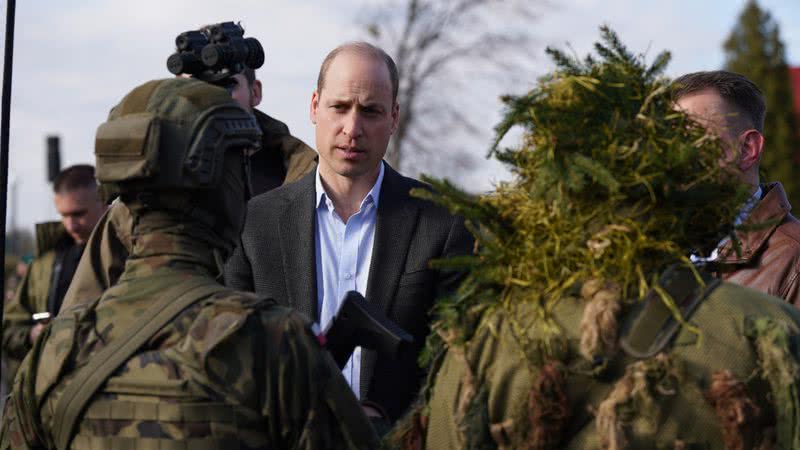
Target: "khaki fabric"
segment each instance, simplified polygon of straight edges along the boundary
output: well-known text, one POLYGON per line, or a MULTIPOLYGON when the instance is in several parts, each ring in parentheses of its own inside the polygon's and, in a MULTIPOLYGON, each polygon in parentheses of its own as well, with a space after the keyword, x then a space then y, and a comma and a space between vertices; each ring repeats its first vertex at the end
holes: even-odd
MULTIPOLYGON (((224 450, 231 448, 375 448, 378 440, 334 362, 320 346, 303 316, 274 302, 219 286, 219 292, 195 303, 158 332, 113 374, 89 405, 78 425, 71 449, 118 448, 202 448, 224 450)), ((217 260, 208 244, 195 238, 207 231, 190 223, 178 223, 168 215, 152 212, 138 218, 137 234, 122 275, 100 298, 88 303, 74 303, 62 311, 31 351, 15 381, 14 392, 4 412, 0 449, 54 447, 55 406, 78 372, 109 343, 119 339, 152 303, 183 281, 199 277, 213 284, 217 260)))
POLYGON ((283 162, 286 173, 283 184, 295 182, 317 167, 317 152, 301 140, 291 135, 287 126, 282 122, 258 110, 254 110, 254 114, 263 133, 262 138, 262 151, 280 151, 283 156, 283 162))
MULTIPOLYGON (((702 302, 689 320, 702 331, 701 339, 684 327, 678 332, 671 346, 665 353, 681 367, 682 379, 674 395, 660 396, 657 407, 659 414, 654 427, 634 413, 627 449, 683 448, 724 449, 719 419, 703 395, 716 371, 729 370, 736 379, 746 380, 757 374, 758 357, 752 341, 746 337, 748 322, 753 319, 767 317, 785 326, 793 337, 800 335, 800 315, 792 307, 768 295, 724 282, 702 302)), ((464 379, 468 363, 479 385, 488 390, 485 404, 488 413, 487 434, 492 426, 504 428, 509 435, 524 433, 530 425, 521 420, 529 410, 528 404, 532 383, 540 372, 536 365, 527 363, 526 349, 520 346, 515 336, 513 323, 524 323, 533 311, 523 305, 513 318, 499 314, 490 315, 474 337, 469 341, 464 359, 451 350, 446 356, 430 393, 428 426, 425 449, 463 449, 458 407, 459 400, 465 393, 464 379)), ((572 419, 558 449, 600 449, 601 445, 593 413, 607 396, 622 373, 620 369, 633 360, 624 356, 613 364, 606 379, 578 375, 575 368, 580 367, 579 344, 579 325, 583 308, 582 300, 564 299, 554 307, 554 319, 565 334, 569 343, 567 366, 573 369, 566 383, 572 419)), ((755 388, 754 396, 762 410, 768 410, 767 392, 755 388)), ((540 329, 530 329, 528 338, 542 338, 540 329)))
POLYGON ((6 370, 3 376, 10 386, 18 366, 32 346, 29 340, 30 331, 33 325, 32 314, 48 311, 48 299, 56 255, 55 246, 63 240, 72 240, 60 222, 47 222, 36 225, 37 251, 37 256, 31 263, 25 276, 18 286, 14 297, 4 305, 3 324, 3 356, 6 361, 6 370))
POLYGON ((131 212, 123 202, 115 200, 102 217, 91 234, 71 284, 65 296, 62 306, 65 309, 94 302, 107 289, 116 283, 123 270, 132 246, 131 234, 132 222, 131 212))

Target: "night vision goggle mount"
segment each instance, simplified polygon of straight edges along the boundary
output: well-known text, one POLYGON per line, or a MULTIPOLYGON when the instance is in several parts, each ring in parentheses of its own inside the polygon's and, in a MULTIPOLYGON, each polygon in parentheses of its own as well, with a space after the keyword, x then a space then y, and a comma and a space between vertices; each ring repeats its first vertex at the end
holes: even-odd
POLYGON ((225 80, 241 72, 246 68, 257 69, 263 65, 265 57, 263 48, 258 40, 252 37, 244 38, 244 30, 239 24, 232 22, 225 22, 205 27, 199 30, 191 30, 179 34, 176 39, 176 52, 169 56, 167 60, 167 68, 174 75, 187 74, 203 81, 223 85, 225 80))

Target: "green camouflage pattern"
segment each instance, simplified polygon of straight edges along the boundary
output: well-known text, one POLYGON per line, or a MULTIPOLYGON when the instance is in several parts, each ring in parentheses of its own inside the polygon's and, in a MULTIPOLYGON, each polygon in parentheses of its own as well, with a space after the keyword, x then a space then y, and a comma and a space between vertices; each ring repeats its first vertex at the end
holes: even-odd
MULTIPOLYGON (((74 306, 80 303, 92 302, 101 295, 103 291, 115 284, 122 271, 131 248, 131 234, 132 220, 130 211, 124 203, 115 200, 101 219, 87 242, 85 250, 63 302, 64 306, 74 306)), ((287 172, 284 184, 297 181, 316 167, 316 152, 300 140, 290 135, 287 127, 279 121, 256 110, 255 115, 263 133, 262 142, 262 151, 271 151, 280 150, 284 157, 284 162, 287 172)))
POLYGON ((34 324, 31 314, 48 311, 48 298, 56 255, 55 248, 58 243, 63 240, 72 240, 60 222, 47 222, 36 225, 37 256, 30 264, 26 275, 17 287, 14 297, 4 305, 2 342, 3 348, 3 356, 6 362, 6 369, 3 375, 4 380, 10 385, 20 363, 32 346, 29 340, 30 331, 34 324))
MULTIPOLYGON (((97 173, 139 176, 150 170, 151 187, 142 180, 118 184, 122 195, 97 227, 79 268, 83 277, 22 364, 3 415, 0 449, 55 448, 55 425, 66 418, 54 416, 69 384, 85 382, 76 376, 102 350, 130 332, 150 306, 179 295, 173 288, 196 280, 218 288, 214 294, 200 297, 148 340, 108 378, 91 399, 77 421, 76 432, 69 446, 74 449, 156 448, 161 449, 376 448, 378 438, 337 366, 319 343, 305 317, 252 294, 232 291, 218 284, 223 252, 233 244, 243 220, 245 193, 244 153, 227 152, 229 141, 225 140, 212 151, 221 153, 220 182, 198 194, 195 187, 165 190, 157 172, 164 168, 145 156, 152 150, 170 164, 182 157, 185 146, 149 146, 129 163, 137 168, 127 173, 118 156, 138 152, 136 143, 114 143, 100 152, 113 159, 97 158, 97 173), (208 214, 210 204, 218 205, 214 215, 208 214), (99 297, 92 294, 110 285, 99 297)), ((194 80, 173 79, 147 83, 134 90, 110 114, 123 121, 144 111, 164 113, 172 123, 173 136, 187 135, 209 116, 201 114, 232 103, 226 92, 194 80), (181 121, 181 110, 187 119, 202 119, 181 121)), ((122 127, 103 136, 124 136, 122 127)), ((134 137, 150 136, 140 129, 131 131, 134 137)))
POLYGON ((98 181, 106 192, 111 185, 121 192, 127 191, 176 189, 181 190, 206 189, 218 186, 223 182, 223 155, 232 147, 249 147, 252 151, 258 148, 262 134, 254 117, 239 106, 224 89, 195 79, 178 78, 151 81, 130 92, 110 113, 107 121, 98 127, 95 142, 96 172, 98 181))
POLYGON ((36 251, 36 258, 42 255, 46 252, 56 247, 62 240, 70 238, 61 221, 52 221, 48 222, 39 223, 35 225, 36 251))
MULTIPOLYGON (((553 319, 563 331, 568 343, 562 354, 561 362, 565 376, 562 384, 569 425, 565 428, 550 430, 548 443, 538 438, 539 448, 532 443, 548 422, 535 422, 532 417, 537 408, 551 414, 542 398, 533 396, 534 387, 542 378, 544 364, 531 364, 533 349, 521 347, 520 342, 540 342, 544 337, 541 328, 528 327, 523 338, 516 334, 520 323, 538 322, 530 305, 521 304, 513 318, 505 310, 487 315, 475 335, 465 347, 464 353, 448 351, 435 375, 427 400, 427 430, 424 437, 425 449, 491 448, 534 448, 599 449, 612 448, 598 419, 600 409, 634 360, 621 354, 616 356, 602 375, 592 376, 592 367, 580 354, 580 324, 586 302, 579 298, 566 298, 554 306, 553 319), (464 406, 465 401, 485 419, 476 422, 464 406), (469 395, 473 386, 483 388, 489 395, 469 395)), ((747 416, 744 411, 730 408, 729 415, 742 414, 742 434, 741 449, 782 448, 768 445, 775 436, 776 421, 770 388, 761 371, 758 343, 746 336, 751 323, 767 318, 779 324, 794 341, 800 337, 800 312, 776 298, 733 284, 723 283, 701 303, 689 321, 703 331, 701 340, 685 326, 676 335, 673 345, 653 359, 666 356, 676 368, 674 378, 654 384, 651 404, 635 399, 616 404, 616 411, 622 417, 627 449, 726 449, 723 426, 707 396, 715 374, 728 371, 734 379, 743 381, 751 401, 761 413, 747 416)), ((797 362, 800 358, 795 347, 789 356, 797 362)))
MULTIPOLYGON (((90 405, 73 442, 73 448, 110 448, 101 445, 131 445, 130 441, 149 445, 168 440, 185 441, 191 449, 203 442, 204 448, 225 448, 233 443, 241 448, 374 448, 376 438, 354 395, 325 351, 320 347, 305 318, 291 310, 248 294, 226 290, 221 287, 220 292, 190 307, 155 336, 109 380, 90 405), (207 406, 203 420, 184 421, 179 418, 190 414, 180 408, 196 410, 203 405, 207 406), (147 409, 147 405, 166 403, 168 407, 147 409)), ((182 234, 202 235, 202 231, 150 213, 148 217, 139 219, 132 254, 118 283, 103 294, 99 301, 65 307, 25 361, 16 380, 13 395, 5 409, 0 449, 52 447, 53 412, 62 392, 78 368, 133 323, 154 299, 171 287, 193 276, 211 279, 218 270, 214 256, 207 245, 182 234)))

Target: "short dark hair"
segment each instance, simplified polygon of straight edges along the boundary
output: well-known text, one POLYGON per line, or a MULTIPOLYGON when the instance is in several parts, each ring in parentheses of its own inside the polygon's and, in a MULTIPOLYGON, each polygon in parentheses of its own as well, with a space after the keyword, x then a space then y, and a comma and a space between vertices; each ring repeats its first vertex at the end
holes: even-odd
POLYGON ((97 183, 95 177, 95 171, 93 166, 85 164, 77 164, 64 169, 53 179, 53 191, 57 194, 61 194, 74 191, 83 188, 97 188, 97 183))
POLYGON ((367 55, 375 58, 383 62, 386 66, 388 70, 392 87, 392 93, 393 103, 396 103, 399 89, 399 75, 397 67, 392 58, 382 49, 369 43, 361 41, 344 43, 337 47, 328 54, 323 61, 318 75, 317 84, 317 92, 321 93, 325 83, 325 78, 330 65, 339 54, 350 51, 367 55))
POLYGON ((766 111, 766 105, 763 93, 756 84, 741 74, 720 70, 718 71, 704 71, 687 74, 680 77, 673 82, 674 89, 672 98, 676 101, 685 96, 707 89, 715 89, 726 103, 751 122, 751 126, 763 134, 764 122, 766 111))
POLYGON ((249 86, 253 84, 253 83, 256 79, 255 69, 253 69, 247 66, 245 66, 245 67, 242 72, 241 72, 247 81, 249 86))

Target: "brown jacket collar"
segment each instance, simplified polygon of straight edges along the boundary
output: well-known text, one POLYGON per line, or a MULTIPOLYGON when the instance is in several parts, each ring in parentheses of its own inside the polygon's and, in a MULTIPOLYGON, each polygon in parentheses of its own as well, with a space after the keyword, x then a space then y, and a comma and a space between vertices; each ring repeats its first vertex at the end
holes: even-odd
POLYGON ((737 254, 730 239, 722 246, 718 262, 726 264, 745 264, 750 262, 766 244, 769 238, 789 214, 791 207, 781 183, 777 183, 762 184, 763 196, 742 225, 746 228, 753 227, 748 231, 742 231, 737 233, 741 246, 741 255, 737 254))

